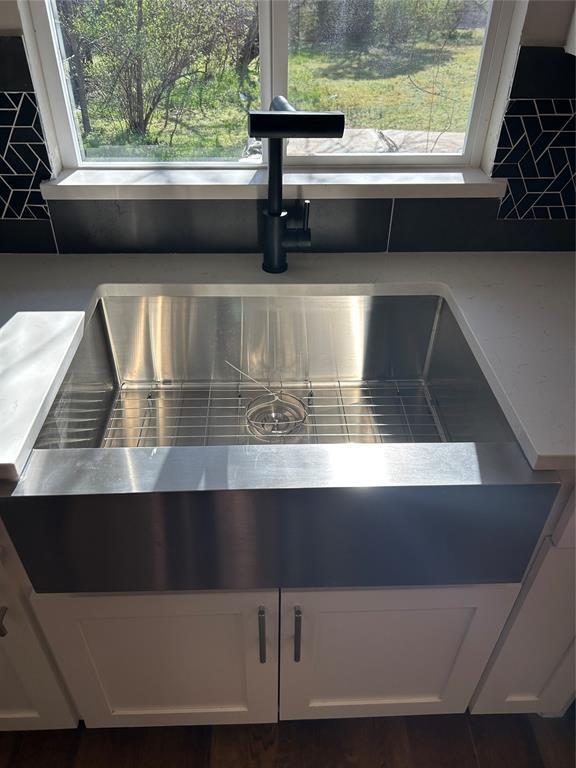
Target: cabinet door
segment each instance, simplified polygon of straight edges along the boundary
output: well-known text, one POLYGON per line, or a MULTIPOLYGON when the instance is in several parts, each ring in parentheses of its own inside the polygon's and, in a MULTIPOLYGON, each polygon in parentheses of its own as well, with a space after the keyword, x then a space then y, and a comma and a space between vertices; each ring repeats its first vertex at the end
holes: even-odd
POLYGON ((60 728, 75 728, 77 721, 59 683, 36 633, 16 595, 10 591, 0 565, 0 606, 2 621, 0 632, 0 731, 60 728))
POLYGON ((282 592, 281 686, 280 719, 320 718, 461 712, 465 710, 518 591, 516 584, 474 587, 282 592))
POLYGON ((277 721, 278 655, 277 651, 278 595, 276 591, 259 592, 110 596, 43 595, 34 597, 33 605, 79 710, 88 727, 265 722, 277 721))
POLYGON ((532 568, 518 604, 509 622, 510 626, 494 656, 475 698, 472 713, 499 713, 534 712, 551 716, 561 715, 574 697, 575 660, 574 655, 575 594, 574 580, 575 576, 574 549, 557 549, 545 540, 532 568))

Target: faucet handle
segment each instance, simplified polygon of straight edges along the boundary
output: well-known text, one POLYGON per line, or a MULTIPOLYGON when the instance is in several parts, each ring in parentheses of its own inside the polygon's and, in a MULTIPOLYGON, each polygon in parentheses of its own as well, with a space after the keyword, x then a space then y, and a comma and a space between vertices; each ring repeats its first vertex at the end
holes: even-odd
POLYGON ((311 235, 309 225, 310 199, 301 201, 296 201, 296 205, 292 209, 295 218, 301 222, 297 227, 287 227, 284 231, 282 242, 283 248, 294 250, 294 249, 309 248, 311 245, 311 235))
POLYGON ((303 212, 302 227, 305 231, 309 229, 310 202, 310 200, 303 200, 303 212))

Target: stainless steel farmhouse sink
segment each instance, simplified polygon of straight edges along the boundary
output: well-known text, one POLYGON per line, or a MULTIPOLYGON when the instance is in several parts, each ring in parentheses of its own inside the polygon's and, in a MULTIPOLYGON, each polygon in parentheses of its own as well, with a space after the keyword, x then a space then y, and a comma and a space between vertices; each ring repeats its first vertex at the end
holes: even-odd
POLYGON ((523 573, 556 494, 558 480, 552 472, 532 472, 446 300, 433 296, 306 295, 210 295, 192 287, 187 295, 109 295, 99 299, 77 351, 38 438, 23 476, 10 498, 0 500, 0 511, 37 591, 148 590, 467 583, 518 581, 523 573), (285 402, 298 403, 302 410, 296 420, 285 402), (251 419, 255 402, 262 405, 256 425, 251 419))
POLYGON ((224 446, 276 444, 483 442, 510 442, 514 438, 447 305, 434 297, 344 297, 308 298, 107 297, 101 300, 35 446, 40 449, 161 447, 166 446, 224 446), (308 414, 301 428, 276 434, 256 433, 247 424, 246 409, 264 390, 226 364, 227 360, 276 392, 296 395, 305 405, 308 414))

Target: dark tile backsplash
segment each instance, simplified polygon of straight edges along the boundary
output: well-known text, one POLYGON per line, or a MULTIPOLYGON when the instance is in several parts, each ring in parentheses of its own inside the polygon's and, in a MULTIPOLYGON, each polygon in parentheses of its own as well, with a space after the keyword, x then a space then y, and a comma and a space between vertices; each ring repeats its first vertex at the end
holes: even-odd
POLYGON ((18 37, 0 37, 0 251, 55 252, 55 244, 47 205, 40 192, 40 183, 51 177, 51 172, 38 109, 27 65, 22 39, 18 37))
MULTIPOLYGON (((502 133, 494 174, 510 179, 508 192, 502 203, 492 199, 398 199, 394 201, 383 199, 313 200, 310 212, 315 251, 377 251, 442 250, 574 250, 574 224, 569 220, 574 210, 574 59, 557 48, 526 48, 521 51, 512 95, 502 133)), ((0 37, 0 252, 53 252, 56 248, 53 229, 60 252, 208 252, 260 250, 262 201, 122 200, 51 201, 48 207, 39 194, 39 183, 50 175, 48 159, 21 37, 0 37)))
MULTIPOLYGON (((502 221, 497 218, 499 199, 396 199, 390 227, 391 201, 383 199, 313 200, 311 205, 310 224, 313 236, 313 251, 327 252, 384 251, 389 247, 389 251, 494 250, 573 250, 575 241, 573 223, 568 221, 502 221)), ((260 250, 262 217, 259 212, 263 204, 255 201, 189 201, 181 200, 99 201, 51 201, 49 207, 60 252, 221 252, 225 251, 252 252, 260 250)))
POLYGON ((0 97, 0 217, 4 219, 49 219, 47 206, 39 190, 40 182, 50 178, 51 173, 34 93, 30 92, 1 92, 0 97))
POLYGON ((508 179, 508 188, 498 214, 501 219, 576 219, 575 195, 576 187, 576 136, 574 100, 564 99, 517 99, 511 101, 504 122, 496 155, 493 176, 508 179))
POLYGON ((507 192, 498 211, 498 219, 529 221, 534 220, 576 220, 576 103, 574 57, 556 48, 529 48, 521 49, 511 96, 500 135, 492 176, 508 179, 507 192))
MULTIPOLYGON (((60 201, 50 201, 49 207, 60 252, 221 252, 225 251, 250 252, 258 250, 262 237, 261 226, 264 218, 259 214, 265 203, 251 200, 217 201, 180 200, 60 201)), ((370 251, 386 250, 390 225, 391 199, 354 200, 314 200, 311 205, 310 224, 313 235, 313 251, 370 251)))

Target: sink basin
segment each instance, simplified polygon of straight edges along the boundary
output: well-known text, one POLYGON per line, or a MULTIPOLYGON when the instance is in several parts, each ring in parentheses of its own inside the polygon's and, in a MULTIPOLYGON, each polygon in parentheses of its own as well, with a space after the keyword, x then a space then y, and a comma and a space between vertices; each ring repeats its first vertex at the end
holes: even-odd
POLYGON ((509 442, 515 439, 449 308, 445 301, 433 296, 392 297, 368 296, 267 298, 159 297, 110 297, 101 299, 37 442, 37 449, 108 448, 290 444, 480 442, 509 442), (306 412, 303 424, 294 430, 288 421, 274 434, 258 433, 248 425, 247 410, 265 392, 247 376, 275 392, 279 398, 298 398, 306 412), (229 361, 248 375, 244 378, 225 361, 229 361))
POLYGON ((288 295, 281 288, 246 287, 190 286, 149 297, 115 286, 107 286, 86 325, 84 336, 46 419, 20 481, 8 498, 0 499, 0 513, 37 592, 78 592, 426 585, 514 582, 521 580, 558 490, 556 474, 531 470, 447 301, 437 296, 328 295, 328 287, 317 287, 317 295, 288 295), (271 428, 255 432, 248 418, 257 411, 271 428), (274 392, 271 410, 262 385, 274 392))

